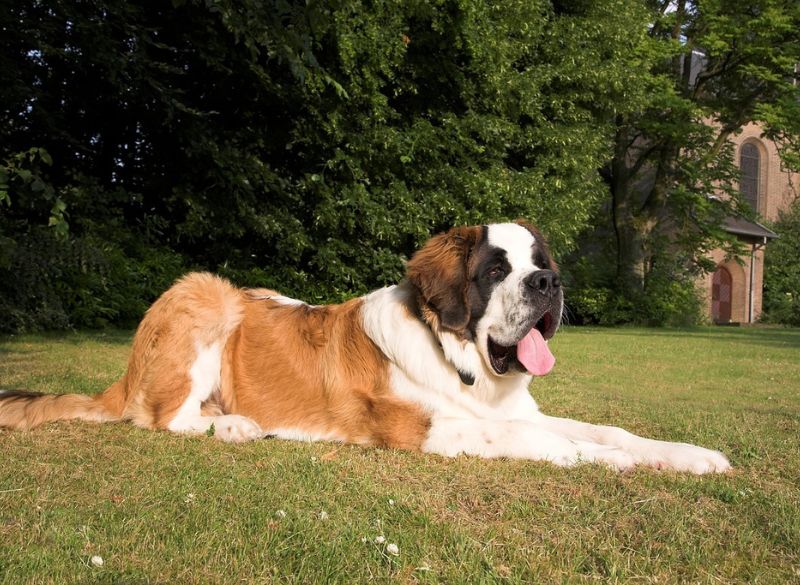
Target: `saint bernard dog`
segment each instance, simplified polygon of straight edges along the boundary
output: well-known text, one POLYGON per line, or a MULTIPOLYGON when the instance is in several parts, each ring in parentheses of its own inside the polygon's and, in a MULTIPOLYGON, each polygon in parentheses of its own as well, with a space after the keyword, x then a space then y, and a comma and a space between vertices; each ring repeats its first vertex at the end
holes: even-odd
POLYGON ((190 434, 210 434, 223 441, 240 442, 270 437, 308 441, 331 441, 419 451, 451 457, 463 454, 489 458, 502 457, 548 461, 561 466, 593 461, 621 470, 640 465, 698 473, 723 472, 731 466, 721 453, 696 446, 642 438, 616 427, 589 424, 542 414, 528 389, 533 377, 547 375, 556 361, 548 346, 562 319, 563 292, 556 266, 539 231, 525 222, 454 228, 433 238, 408 261, 406 280, 336 306, 309 305, 266 289, 240 289, 207 272, 185 275, 152 305, 136 332, 126 374, 103 392, 94 396, 8 392, 0 396, 0 427, 26 429, 54 420, 130 421, 141 427, 190 434))

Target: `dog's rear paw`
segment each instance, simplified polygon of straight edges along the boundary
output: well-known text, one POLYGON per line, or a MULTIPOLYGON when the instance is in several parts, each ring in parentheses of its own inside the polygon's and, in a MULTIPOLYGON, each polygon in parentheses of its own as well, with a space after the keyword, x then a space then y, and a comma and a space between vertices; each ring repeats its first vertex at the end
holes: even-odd
POLYGON ((250 441, 262 438, 264 436, 264 432, 256 422, 249 418, 239 415, 232 414, 215 417, 214 423, 214 437, 222 441, 238 443, 250 441))

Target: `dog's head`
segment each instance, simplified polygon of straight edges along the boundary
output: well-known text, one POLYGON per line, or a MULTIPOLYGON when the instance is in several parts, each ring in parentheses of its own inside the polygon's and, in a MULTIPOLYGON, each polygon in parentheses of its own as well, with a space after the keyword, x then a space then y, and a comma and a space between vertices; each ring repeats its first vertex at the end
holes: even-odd
POLYGON ((455 351, 448 351, 447 339, 455 338, 461 347, 473 344, 491 373, 497 376, 526 372, 536 375, 546 374, 552 367, 554 361, 546 343, 555 334, 561 319, 563 296, 557 269, 544 239, 534 226, 520 221, 515 223, 454 228, 431 239, 408 263, 407 276, 416 289, 423 318, 431 327, 464 380, 474 379, 475 369, 462 357, 454 356, 455 351))

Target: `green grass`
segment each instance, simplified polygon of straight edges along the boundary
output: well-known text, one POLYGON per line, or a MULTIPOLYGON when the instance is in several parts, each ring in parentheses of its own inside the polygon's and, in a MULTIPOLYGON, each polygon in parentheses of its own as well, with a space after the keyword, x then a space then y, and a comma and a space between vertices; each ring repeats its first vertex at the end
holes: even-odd
MULTIPOLYGON (((720 449, 729 455, 736 469, 728 475, 699 477, 640 469, 622 475, 592 464, 564 470, 545 463, 440 457, 321 443, 305 444, 271 440, 242 445, 145 431, 128 425, 54 424, 29 432, 0 431, 0 583, 361 583, 365 582, 500 583, 792 583, 800 579, 800 331, 773 329, 614 330, 566 328, 551 343, 558 360, 554 374, 533 383, 534 394, 545 412, 625 427, 637 433, 720 449), (379 534, 401 549, 396 558, 373 540, 379 534), (103 567, 90 566, 91 555, 101 555, 103 567)), ((23 336, 0 340, 0 388, 89 393, 101 390, 123 373, 130 337, 128 333, 23 336)))

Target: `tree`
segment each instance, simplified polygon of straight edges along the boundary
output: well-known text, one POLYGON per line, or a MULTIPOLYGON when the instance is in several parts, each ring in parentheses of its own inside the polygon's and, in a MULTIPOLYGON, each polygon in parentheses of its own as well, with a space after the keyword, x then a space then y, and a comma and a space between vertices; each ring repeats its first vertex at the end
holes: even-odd
POLYGON ((685 288, 692 286, 693 274, 710 268, 705 260, 708 250, 722 246, 734 253, 737 245, 721 227, 724 216, 735 214, 752 215, 737 195, 737 174, 729 139, 750 121, 763 123, 766 135, 785 144, 786 164, 797 164, 796 136, 800 135, 800 94, 795 66, 800 60, 800 5, 794 0, 647 1, 653 18, 649 34, 659 52, 649 73, 649 105, 640 112, 621 113, 616 119, 613 160, 603 171, 610 193, 605 222, 612 234, 607 285, 626 307, 635 307, 662 284, 684 278, 685 288))
POLYGON ((779 323, 800 327, 800 200, 796 200, 790 208, 781 212, 777 221, 771 226, 780 236, 770 244, 765 253, 763 319, 768 322, 779 323))
POLYGON ((476 0, 288 2, 284 0, 132 1, 19 0, 0 12, 0 63, 9 82, 0 87, 0 161, 4 161, 6 195, 0 203, 0 243, 8 260, 0 268, 0 295, 20 314, 17 327, 52 327, 53 317, 25 321, 25 314, 60 312, 76 325, 134 317, 180 267, 194 266, 220 271, 243 283, 271 286, 316 302, 341 298, 400 278, 404 259, 430 233, 454 224, 528 217, 542 226, 558 250, 568 250, 606 190, 595 169, 605 164, 615 116, 641 109, 647 89, 639 82, 647 73, 647 13, 637 1, 617 0, 602 3, 517 0, 492 4, 476 0), (53 218, 69 230, 58 239, 45 226, 53 218), (35 265, 27 280, 9 277, 35 265), (45 152, 50 165, 24 156, 45 152))

